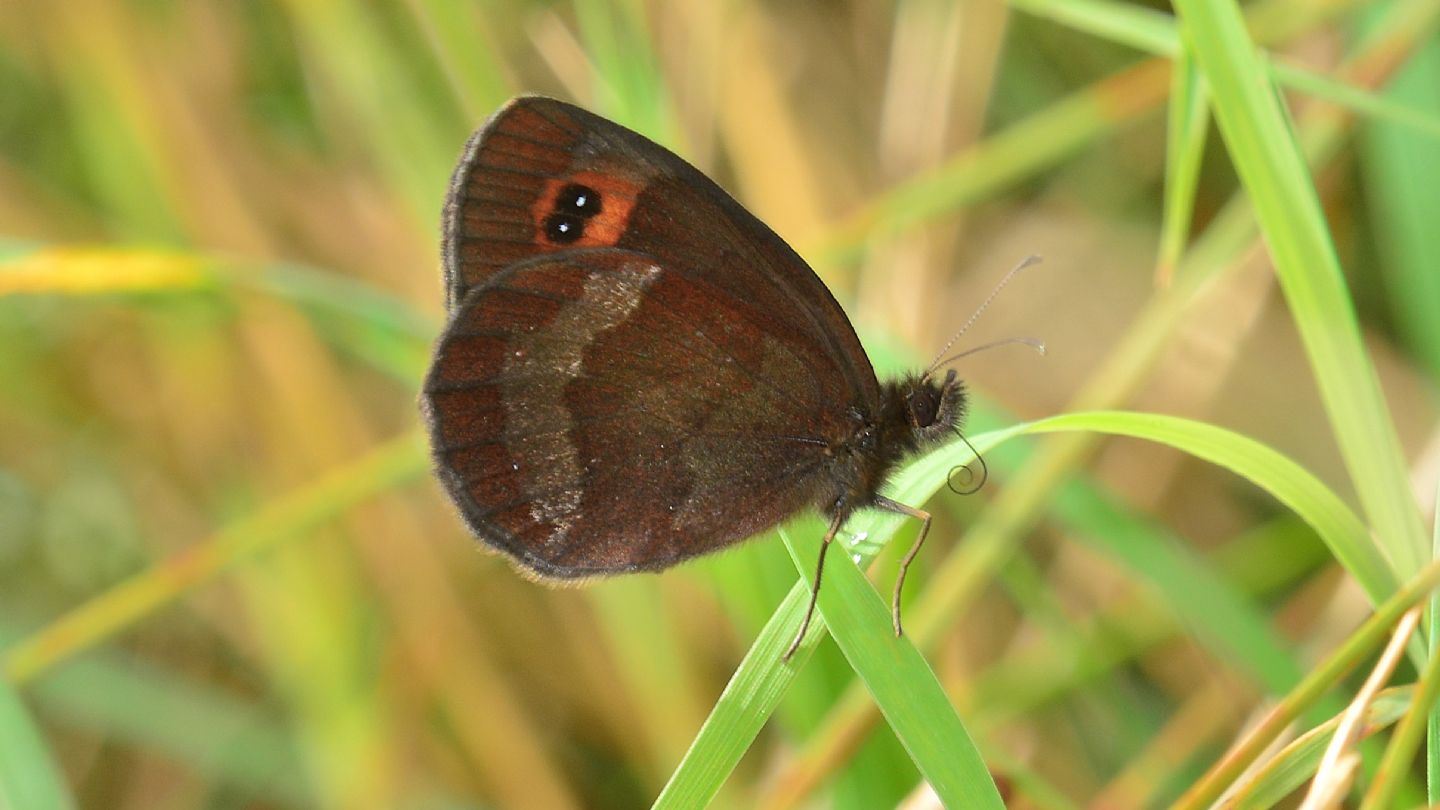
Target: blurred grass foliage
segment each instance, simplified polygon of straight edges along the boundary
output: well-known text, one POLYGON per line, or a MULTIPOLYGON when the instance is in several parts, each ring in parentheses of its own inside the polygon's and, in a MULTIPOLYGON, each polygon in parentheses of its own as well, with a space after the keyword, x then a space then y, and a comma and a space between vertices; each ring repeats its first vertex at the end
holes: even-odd
MULTIPOLYGON (((1440 255, 1432 231, 1440 182, 1440 5, 1430 0, 1265 0, 1175 3, 1062 0, 794 4, 593 2, 185 3, 168 0, 7 0, 0 20, 0 807, 667 807, 926 806, 928 792, 955 807, 1204 806, 1237 781, 1236 807, 1294 804, 1318 771, 1337 722, 1401 614, 1426 600, 1440 571, 1431 561, 1440 460, 1440 255), (937 521, 906 588, 906 638, 894 640, 859 567, 833 563, 816 628, 790 667, 777 660, 797 621, 820 532, 816 519, 667 574, 548 591, 474 548, 427 474, 414 396, 441 314, 435 224, 450 168, 469 132, 518 91, 568 97, 677 148, 808 255, 855 319, 881 373, 897 373, 946 340, 1003 270, 1027 253, 1047 256, 985 315, 974 340, 1029 334, 1048 341, 1047 360, 1001 349, 963 361, 975 402, 968 429, 991 474, 978 497, 929 499, 937 521)), ((1318 779, 1378 808, 1423 803, 1426 772, 1440 773, 1440 725, 1421 741, 1440 680, 1418 635, 1389 690, 1370 704, 1357 782, 1318 779)), ((914 523, 869 515, 844 539, 886 595, 914 523)), ((957 444, 907 466, 893 490, 918 506, 970 455, 957 444)))

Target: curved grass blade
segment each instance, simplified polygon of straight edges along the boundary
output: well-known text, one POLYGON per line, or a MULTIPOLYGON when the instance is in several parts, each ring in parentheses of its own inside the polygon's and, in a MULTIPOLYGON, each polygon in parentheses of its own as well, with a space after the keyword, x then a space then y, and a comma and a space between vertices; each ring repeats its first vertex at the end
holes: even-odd
POLYGON ((1160 414, 1102 411, 1057 416, 1028 424, 1027 432, 1082 430, 1124 435, 1160 442, 1224 467, 1251 481, 1287 506, 1313 527, 1343 566, 1356 578, 1376 606, 1396 591, 1398 579, 1371 540, 1370 533, 1343 501, 1303 467, 1272 449, 1245 436, 1205 423, 1160 414))

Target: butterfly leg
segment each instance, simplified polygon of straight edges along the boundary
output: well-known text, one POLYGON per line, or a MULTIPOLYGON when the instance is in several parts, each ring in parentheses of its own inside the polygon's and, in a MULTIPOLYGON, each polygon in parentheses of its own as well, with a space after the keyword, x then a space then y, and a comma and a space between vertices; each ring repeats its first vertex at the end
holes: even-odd
POLYGON ((799 646, 808 630, 817 602, 826 553, 839 529, 844 519, 844 514, 837 514, 832 520, 828 529, 823 539, 817 563, 815 576, 808 605, 798 633, 792 643, 783 655, 782 660, 788 662, 799 646))
POLYGON ((901 561, 895 584, 892 603, 892 622, 896 637, 902 636, 901 611, 901 596, 904 582, 910 565, 918 553, 926 538, 932 519, 931 514, 920 509, 880 496, 876 500, 875 506, 879 509, 912 517, 921 520, 921 525, 914 543, 901 561))

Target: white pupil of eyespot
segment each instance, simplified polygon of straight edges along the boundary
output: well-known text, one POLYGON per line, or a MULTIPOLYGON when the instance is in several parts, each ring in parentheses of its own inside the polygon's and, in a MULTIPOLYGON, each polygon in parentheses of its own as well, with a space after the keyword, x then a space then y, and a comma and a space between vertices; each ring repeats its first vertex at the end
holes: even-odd
POLYGON ((581 195, 577 197, 575 204, 578 207, 585 207, 587 200, 587 196, 581 195))

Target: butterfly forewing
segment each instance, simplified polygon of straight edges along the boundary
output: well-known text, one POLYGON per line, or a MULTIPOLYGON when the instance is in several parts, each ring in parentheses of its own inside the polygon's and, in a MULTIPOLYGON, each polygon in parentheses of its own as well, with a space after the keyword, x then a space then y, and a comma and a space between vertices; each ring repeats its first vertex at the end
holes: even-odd
POLYGON ((873 370, 846 316, 824 284, 790 247, 706 176, 669 151, 634 132, 577 107, 548 98, 521 97, 506 105, 472 138, 454 176, 444 218, 443 246, 448 300, 453 308, 471 288, 510 264, 536 255, 594 247, 621 247, 650 255, 667 270, 690 275, 750 305, 763 330, 822 348, 820 360, 810 373, 835 388, 830 408, 878 401, 878 387, 873 370), (599 208, 579 232, 556 232, 567 198, 576 188, 594 192, 599 208))

